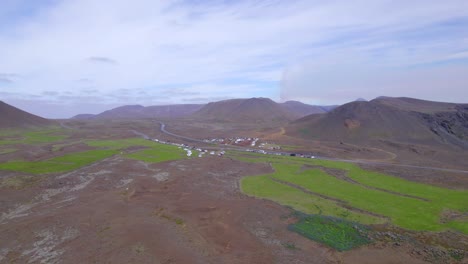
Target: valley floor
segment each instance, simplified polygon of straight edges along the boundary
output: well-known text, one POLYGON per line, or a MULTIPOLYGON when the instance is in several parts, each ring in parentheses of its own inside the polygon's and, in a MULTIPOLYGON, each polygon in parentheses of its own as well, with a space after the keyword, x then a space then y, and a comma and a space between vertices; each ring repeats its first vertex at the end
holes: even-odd
MULTIPOLYGON (((116 122, 109 124, 97 123, 70 123, 68 128, 57 128, 33 133, 5 132, 0 137, 0 235, 0 263, 376 263, 463 263, 468 246, 468 237, 465 231, 466 217, 456 212, 467 213, 466 203, 463 199, 468 191, 434 187, 443 200, 437 201, 425 191, 432 186, 410 182, 407 189, 397 184, 386 188, 386 196, 375 196, 393 177, 374 182, 351 173, 340 179, 339 171, 314 170, 314 166, 332 166, 339 163, 317 164, 307 161, 308 167, 303 167, 301 158, 287 158, 286 165, 276 161, 233 151, 223 156, 209 155, 200 158, 196 155, 188 157, 183 149, 138 138, 133 131, 170 141, 174 139, 162 134, 154 122, 116 122), (308 229, 308 224, 318 220, 313 215, 326 215, 363 224, 366 240, 352 249, 337 250, 324 241, 310 239, 291 228, 295 225, 308 229), (365 192, 364 198, 370 201, 391 196, 411 203, 399 211, 391 210, 381 203, 379 208, 371 208, 351 192, 346 196, 340 196, 339 184, 358 193, 365 192), (434 221, 432 212, 442 208, 451 209, 441 219, 446 222, 434 221), (416 223, 408 220, 409 210, 420 209, 416 223), (316 182, 298 181, 307 176, 318 177, 316 182), (307 196, 306 200, 294 200, 294 195, 307 196), (294 192, 288 196, 280 191, 285 188, 294 192), (451 226, 454 219, 462 224, 458 226, 451 226), (350 206, 345 206, 336 200, 345 200, 350 206), (268 189, 265 184, 281 186, 268 189), (287 199, 304 204, 288 203, 287 199), (323 207, 320 211, 314 211, 317 206, 323 207), (329 183, 336 187, 327 188, 329 183), (312 196, 306 192, 319 194, 312 196)), ((347 228, 345 223, 333 219, 339 228, 347 228)), ((356 164, 351 170, 362 172, 356 164)), ((325 225, 333 233, 335 226, 325 225)), ((395 178, 399 184, 405 180, 395 178)))

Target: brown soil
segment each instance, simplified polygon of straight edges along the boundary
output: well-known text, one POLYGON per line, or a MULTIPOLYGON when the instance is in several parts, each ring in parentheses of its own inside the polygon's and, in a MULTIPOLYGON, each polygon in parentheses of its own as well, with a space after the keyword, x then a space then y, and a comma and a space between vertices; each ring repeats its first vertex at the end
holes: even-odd
POLYGON ((202 164, 197 160, 176 161, 153 165, 114 157, 93 167, 56 177, 43 183, 40 192, 30 190, 31 200, 27 210, 17 205, 11 205, 2 216, 1 232, 3 237, 1 247, 5 251, 4 260, 21 262, 32 261, 54 262, 59 259, 66 263, 90 263, 94 262, 129 263, 271 263, 275 259, 274 250, 268 249, 253 235, 257 228, 264 226, 258 222, 271 221, 273 231, 283 224, 279 217, 288 211, 276 205, 245 197, 238 192, 237 183, 240 176, 270 172, 269 166, 251 164, 235 165, 231 171, 219 169, 234 161, 226 159, 206 158, 202 164), (159 178, 160 173, 168 175, 166 180, 159 178))
MULTIPOLYGON (((240 193, 239 180, 244 176, 272 173, 271 167, 265 164, 251 164, 220 157, 196 158, 153 164, 127 159, 118 155, 72 172, 55 175, 38 176, 9 172, 1 172, 0 180, 10 177, 41 177, 37 183, 20 189, 0 186, 0 263, 377 263, 421 263, 425 260, 437 263, 437 259, 427 257, 435 251, 425 250, 424 245, 379 238, 377 243, 342 253, 310 240, 288 230, 287 226, 296 221, 289 209, 270 201, 248 197, 240 193), (284 246, 294 244, 295 250, 284 246)), ((70 143, 85 139, 134 137, 132 129, 165 140, 178 140, 161 133, 156 123, 147 121, 105 122, 85 122, 79 121, 66 123, 74 128, 70 139, 60 143, 70 143)), ((202 123, 184 125, 174 121, 167 126, 183 134, 199 138, 211 137, 224 133, 221 126, 211 132, 202 123)), ((17 152, 0 156, 13 158, 26 157, 31 160, 52 157, 48 150, 49 144, 30 148, 22 148, 17 152)), ((324 153, 357 152, 357 146, 307 141, 313 149, 324 153)), ((412 237, 420 236, 417 241, 437 241, 454 248, 453 241, 466 241, 457 234, 439 234, 414 233, 412 237)), ((226 129, 224 137, 243 136, 249 131, 260 134, 265 132, 246 126, 238 128, 226 129)), ((87 147, 79 144, 63 146, 63 153, 83 150, 87 147)), ((387 156, 370 148, 361 148, 362 156, 387 156)), ((462 178, 447 174, 445 181, 453 180, 453 185, 462 178)), ((406 177, 405 171, 389 171, 397 176, 406 177)), ((385 229, 381 232, 403 233, 407 231, 385 229)), ((440 178, 436 184, 443 184, 444 179, 440 178)), ((421 178, 432 179, 431 174, 421 178)), ((210 129, 217 124, 207 124, 210 129)))
POLYGON ((242 176, 268 173, 272 170, 268 165, 243 163, 225 158, 214 157, 150 164, 121 158, 117 156, 73 172, 48 178, 39 185, 22 191, 1 190, 2 201, 12 197, 15 201, 2 206, 3 213, 0 222, 0 231, 2 235, 0 257, 0 263, 53 263, 58 261, 62 263, 304 263, 362 263, 363 256, 360 252, 367 252, 368 256, 382 257, 380 263, 417 263, 414 257, 401 250, 390 248, 376 249, 372 246, 345 253, 340 253, 286 230, 291 221, 289 209, 268 201, 246 197, 239 192, 238 182, 242 176), (283 244, 292 242, 299 249, 288 249, 283 244), (386 259, 403 261, 399 262, 385 262, 386 259))
POLYGON ((423 263, 428 263, 423 260, 419 259, 415 257, 409 257, 405 254, 401 254, 402 251, 407 251, 409 255, 411 246, 406 245, 404 246, 395 247, 381 246, 365 247, 353 251, 347 252, 343 254, 343 263, 359 263, 364 264, 385 263, 389 264, 408 263, 416 264, 423 263))
POLYGON ((349 129, 354 129, 359 127, 360 126, 360 122, 357 120, 350 119, 346 119, 344 123, 345 127, 347 127, 349 129))

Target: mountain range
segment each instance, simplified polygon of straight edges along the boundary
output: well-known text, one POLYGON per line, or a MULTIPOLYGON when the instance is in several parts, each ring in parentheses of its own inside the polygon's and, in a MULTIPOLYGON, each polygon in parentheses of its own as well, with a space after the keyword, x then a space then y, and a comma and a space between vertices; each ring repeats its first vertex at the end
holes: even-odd
POLYGON ((149 106, 145 107, 140 105, 129 105, 123 106, 108 110, 96 115, 90 114, 80 114, 71 118, 74 119, 78 119, 87 120, 94 119, 98 120, 109 119, 135 119, 156 118, 161 117, 170 118, 174 118, 183 117, 191 114, 203 107, 203 105, 199 104, 177 104, 173 105, 163 105, 149 106))
MULTIPOLYGON (((360 143, 375 141, 386 141, 416 144, 441 144, 468 148, 468 104, 459 104, 429 101, 403 97, 396 98, 390 97, 379 97, 369 101, 358 100, 336 107, 332 106, 330 112, 326 107, 309 105, 294 101, 290 101, 283 103, 277 103, 267 98, 232 99, 204 104, 197 104, 155 106, 148 106, 132 105, 115 108, 96 115, 81 114, 73 118, 82 120, 136 119, 147 118, 187 118, 193 121, 246 123, 285 126, 286 135, 299 138, 345 142, 360 143)), ((19 128, 50 125, 56 122, 26 112, 0 101, 0 128, 19 128)))
POLYGON ((267 98, 250 98, 246 99, 234 99, 226 100, 204 104, 182 104, 155 106, 127 105, 108 110, 96 115, 88 114, 78 114, 71 119, 91 120, 114 119, 163 118, 172 118, 187 117, 216 120, 220 121, 247 122, 290 121, 310 114, 319 113, 324 113, 336 107, 337 106, 322 106, 310 105, 295 101, 289 101, 282 103, 277 103, 267 98))

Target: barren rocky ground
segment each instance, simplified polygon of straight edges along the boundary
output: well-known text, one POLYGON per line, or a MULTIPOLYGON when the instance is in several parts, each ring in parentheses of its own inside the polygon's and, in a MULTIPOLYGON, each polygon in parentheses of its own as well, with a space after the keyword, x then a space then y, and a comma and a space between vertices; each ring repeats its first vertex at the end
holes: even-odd
MULTIPOLYGON (((0 186, 0 263, 378 263, 460 263, 436 244, 442 241, 466 241, 466 237, 455 234, 427 235, 416 234, 383 226, 375 234, 374 243, 350 251, 340 252, 308 239, 288 230, 288 225, 297 221, 290 209, 270 201, 249 197, 240 192, 239 181, 242 177, 272 173, 272 168, 267 164, 242 162, 226 157, 191 158, 157 163, 150 163, 126 158, 121 153, 70 172, 41 175, 30 175, 25 173, 2 171, 0 175, 2 180, 15 177, 38 179, 20 188, 0 186)), ((96 129, 96 125, 82 124, 67 140, 111 136, 116 138, 136 136, 129 129, 134 128, 156 137, 165 137, 149 124, 127 124, 115 123, 113 128, 96 129)), ((3 161, 20 157, 33 160, 53 157, 46 146, 29 149, 24 147, 14 154, 6 154, 1 157, 3 161)), ((64 153, 82 150, 87 147, 80 144, 63 148, 64 153)), ((460 178, 448 176, 455 184, 460 178)), ((407 173, 395 170, 395 175, 407 173)), ((451 185, 450 180, 439 179, 446 182, 451 185)), ((130 148, 128 152, 138 150, 130 148)), ((466 263, 466 257, 461 263, 466 263)))

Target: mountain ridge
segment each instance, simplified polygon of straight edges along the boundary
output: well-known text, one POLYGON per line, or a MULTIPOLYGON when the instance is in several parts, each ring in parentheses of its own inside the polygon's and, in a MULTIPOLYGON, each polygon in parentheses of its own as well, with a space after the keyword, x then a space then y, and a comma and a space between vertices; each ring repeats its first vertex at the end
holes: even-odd
MULTIPOLYGON (((230 109, 236 102, 240 103, 242 100, 255 99, 267 99, 281 107, 281 108, 288 113, 283 113, 280 115, 291 116, 286 119, 291 120, 298 118, 314 113, 326 113, 337 106, 323 106, 311 105, 296 101, 289 101, 282 103, 277 103, 268 98, 238 98, 206 103, 208 104, 183 104, 161 105, 148 106, 136 105, 126 105, 107 110, 97 114, 79 114, 72 117, 71 119, 89 120, 100 119, 119 119, 142 118, 158 118, 163 117, 168 118, 189 117, 202 108, 210 104, 216 103, 225 104, 230 109)), ((224 113, 224 115, 229 115, 222 109, 218 109, 218 114, 224 113)), ((257 103, 262 104, 262 100, 256 100, 257 103)), ((203 118, 199 115, 193 115, 198 118, 203 118)), ((247 118, 250 116, 246 113, 247 118)), ((277 107, 273 107, 278 111, 277 107)), ((245 113, 245 110, 240 111, 245 113)))
POLYGON ((283 122, 289 122, 295 118, 294 114, 286 110, 279 104, 268 98, 261 98, 232 99, 208 103, 198 111, 193 114, 191 117, 208 120, 214 120, 226 122, 246 122, 250 123, 283 122))
POLYGON ((116 119, 135 119, 142 118, 140 119, 151 118, 172 118, 188 116, 202 107, 204 105, 198 104, 175 104, 173 105, 157 105, 153 106, 131 105, 126 105, 114 108, 100 113, 95 115, 91 114, 80 114, 73 117, 70 119, 93 120, 116 119))
POLYGON ((324 114, 306 116, 290 124, 287 130, 287 134, 307 138, 360 142, 365 142, 370 140, 385 139, 416 143, 443 144, 447 143, 463 147, 468 146, 468 104, 459 104, 440 102, 436 102, 404 97, 380 97, 370 101, 356 101, 348 103, 336 108, 329 112, 324 114))
POLYGON ((20 109, 6 103, 0 100, 0 128, 16 128, 35 127, 46 126, 54 124, 54 122, 50 120, 43 118, 20 109))

